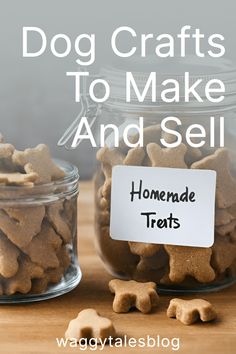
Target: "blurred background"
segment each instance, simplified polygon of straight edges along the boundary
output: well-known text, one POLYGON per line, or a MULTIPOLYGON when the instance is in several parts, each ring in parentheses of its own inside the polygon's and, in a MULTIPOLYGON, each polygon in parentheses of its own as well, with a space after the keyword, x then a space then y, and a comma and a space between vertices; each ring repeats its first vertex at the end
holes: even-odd
POLYGON ((219 0, 201 0, 195 1, 187 0, 171 1, 149 0, 145 1, 131 0, 127 1, 95 0, 72 0, 68 1, 58 0, 45 1, 25 0, 17 1, 7 0, 1 1, 0 20, 0 130, 6 136, 6 140, 13 143, 19 149, 43 142, 49 145, 54 156, 69 160, 79 166, 80 174, 83 179, 90 177, 94 168, 94 151, 88 144, 84 143, 76 150, 70 151, 57 147, 57 141, 79 112, 80 106, 74 102, 74 84, 73 79, 66 76, 66 71, 73 71, 77 70, 76 60, 77 56, 73 50, 67 58, 55 58, 48 49, 43 55, 37 58, 22 58, 22 26, 34 26, 42 28, 50 40, 56 33, 66 33, 72 40, 82 33, 96 33, 96 63, 89 68, 92 73, 98 72, 101 66, 112 63, 115 58, 110 46, 110 37, 115 28, 122 26, 132 26, 138 33, 168 33, 175 35, 183 25, 189 25, 200 28, 204 34, 220 33, 225 35, 226 57, 236 62, 235 29, 236 4, 234 0, 228 0, 223 2, 219 0))

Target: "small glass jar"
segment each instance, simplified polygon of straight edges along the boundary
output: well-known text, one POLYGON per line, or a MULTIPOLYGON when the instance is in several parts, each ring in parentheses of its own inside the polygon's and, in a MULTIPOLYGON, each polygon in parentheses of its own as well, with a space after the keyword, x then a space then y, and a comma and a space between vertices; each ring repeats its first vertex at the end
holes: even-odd
POLYGON ((77 286, 81 278, 81 273, 77 256, 77 209, 78 183, 79 177, 77 168, 72 164, 59 160, 54 161, 65 173, 65 177, 46 184, 23 186, 0 186, 0 246, 1 250, 0 303, 10 303, 31 302, 49 299, 69 292, 77 286))
MULTIPOLYGON (((124 143, 122 139, 122 133, 127 125, 131 123, 137 123, 139 116, 143 117, 144 123, 144 144, 145 156, 139 165, 151 168, 146 149, 149 143, 155 143, 160 145, 157 126, 166 117, 173 116, 181 119, 181 125, 174 128, 182 134, 184 144, 186 144, 185 136, 186 130, 190 124, 200 124, 206 129, 206 144, 201 148, 194 148, 188 147, 185 159, 186 168, 191 168, 192 164, 214 154, 218 147, 222 127, 220 117, 224 116, 224 139, 230 173, 235 185, 235 190, 232 190, 232 194, 236 195, 236 161, 235 157, 236 139, 236 68, 226 60, 205 62, 200 64, 190 57, 174 62, 175 66, 163 66, 163 61, 155 62, 150 66, 150 57, 147 67, 138 61, 129 63, 128 67, 108 68, 102 71, 101 76, 107 79, 112 89, 109 100, 102 104, 97 121, 97 136, 99 136, 99 124, 113 123, 120 128, 120 147, 114 147, 113 136, 108 134, 105 141, 108 148, 114 151, 120 156, 116 162, 112 161, 109 167, 111 172, 115 164, 121 165, 130 150, 124 143), (226 89, 224 102, 218 103, 209 103, 204 94, 203 85, 201 86, 200 91, 203 103, 196 102, 193 98, 187 103, 183 100, 182 84, 180 87, 180 102, 169 104, 161 102, 159 93, 161 86, 157 83, 157 103, 151 102, 151 93, 144 102, 140 104, 134 94, 129 104, 125 100, 125 71, 132 71, 139 89, 143 89, 151 71, 157 71, 157 77, 160 82, 167 78, 177 79, 181 84, 183 80, 183 73, 188 70, 191 74, 190 81, 202 77, 203 84, 212 78, 218 78, 224 82, 226 89), (215 148, 210 146, 210 136, 212 132, 210 126, 210 116, 214 117, 215 148)), ((181 281, 170 277, 170 269, 173 270, 169 254, 165 245, 154 245, 146 243, 119 241, 110 238, 110 201, 112 180, 107 172, 107 161, 102 161, 98 154, 98 164, 95 182, 95 202, 96 246, 99 254, 109 272, 116 277, 141 281, 153 281, 157 283, 159 291, 168 292, 196 292, 211 291, 223 288, 235 282, 236 278, 236 203, 230 203, 225 208, 216 201, 215 218, 215 234, 214 245, 210 247, 208 260, 202 265, 203 260, 199 259, 199 267, 204 274, 204 269, 211 269, 211 274, 203 281, 187 272, 181 281)), ((191 261, 197 264, 194 247, 185 247, 186 252, 182 262, 189 262, 191 269, 191 261)), ((226 191, 228 187, 226 179, 223 183, 226 191)), ((205 231, 199 227, 199 232, 205 231)), ((130 135, 131 141, 135 136, 130 135)), ((164 166, 170 168, 175 166, 164 166)))

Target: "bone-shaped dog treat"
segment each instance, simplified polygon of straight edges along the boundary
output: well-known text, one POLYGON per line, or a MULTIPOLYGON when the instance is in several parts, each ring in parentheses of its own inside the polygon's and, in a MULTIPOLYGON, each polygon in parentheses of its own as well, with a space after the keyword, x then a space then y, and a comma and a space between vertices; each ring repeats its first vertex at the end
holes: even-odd
POLYGON ((29 256, 32 261, 40 266, 44 269, 51 268, 55 268, 59 266, 59 261, 56 254, 60 247, 62 242, 60 237, 56 234, 53 228, 47 223, 43 221, 41 230, 32 240, 26 247, 21 249, 29 256))
POLYGON ((65 175, 64 171, 59 168, 53 161, 50 155, 49 149, 45 144, 41 144, 34 148, 27 149, 24 151, 15 151, 13 155, 13 161, 14 163, 23 167, 26 173, 31 173, 33 172, 38 174, 37 183, 47 183, 64 177, 65 175))
POLYGON ((58 202, 52 204, 47 207, 47 215, 48 219, 55 229, 57 233, 61 236, 65 243, 69 243, 71 240, 72 234, 69 226, 67 222, 66 217, 64 214, 64 208, 63 201, 56 201, 58 202))
POLYGON ((110 319, 101 316, 93 309, 86 309, 81 311, 75 319, 71 320, 67 329, 64 336, 70 340, 88 339, 92 338, 98 341, 99 344, 99 339, 104 340, 110 337, 114 338, 116 334, 115 329, 110 319))
POLYGON ((116 165, 123 165, 123 163, 125 156, 123 153, 122 154, 118 148, 113 148, 111 149, 107 147, 104 147, 97 151, 97 159, 105 164, 107 164, 112 167, 116 165))
POLYGON ((140 283, 133 280, 127 281, 116 279, 114 279, 109 282, 109 288, 112 293, 115 293, 115 297, 113 303, 113 311, 118 313, 122 313, 127 312, 133 307, 137 308, 140 312, 146 313, 150 312, 153 307, 157 306, 158 302, 159 302, 159 298, 156 291, 156 285, 154 282, 140 283))
POLYGON ((4 288, 4 293, 7 295, 12 295, 18 292, 25 294, 29 292, 31 290, 32 280, 34 278, 41 278, 43 275, 43 269, 39 266, 30 261, 29 257, 24 256, 21 260, 18 272, 11 278, 9 278, 5 281, 3 286, 4 288))
POLYGON ((206 322, 213 321, 216 317, 216 313, 212 306, 208 301, 201 299, 184 300, 176 298, 171 300, 167 312, 167 316, 170 318, 175 318, 184 324, 189 325, 194 323, 200 319, 201 321, 206 322))
POLYGON ((183 281, 188 274, 193 277, 197 280, 202 283, 206 283, 214 280, 216 274, 210 264, 212 252, 211 248, 190 247, 180 246, 164 245, 165 249, 169 255, 170 259, 169 260, 170 271, 169 276, 170 280, 175 283, 179 283, 183 281))
POLYGON ((217 236, 215 240, 214 244, 212 248, 213 249, 212 262, 213 267, 220 273, 222 273, 231 266, 236 258, 236 244, 230 242, 229 238, 224 237, 224 238, 217 236))
POLYGON ((40 232, 41 228, 42 221, 44 217, 45 213, 45 206, 34 206, 36 207, 13 208, 9 208, 0 210, 0 228, 3 232, 14 244, 20 248, 27 246, 35 235, 40 232))
POLYGON ((184 144, 180 144, 178 147, 172 148, 161 148, 158 144, 152 143, 151 143, 147 145, 147 153, 149 158, 151 162, 152 167, 158 167, 187 168, 187 166, 184 160, 187 149, 187 148, 184 144))
POLYGON ((142 165, 142 163, 145 157, 145 152, 143 148, 141 147, 137 147, 130 149, 127 154, 125 158, 124 159, 123 164, 125 165, 138 166, 142 165))
MULTIPOLYGON (((159 143, 162 135, 162 131, 159 123, 158 125, 153 125, 145 127, 143 130, 143 145, 144 147, 148 145, 150 143, 159 143)), ((140 135, 136 134, 129 138, 129 141, 133 144, 137 143, 139 136, 140 135)))
POLYGON ((6 278, 10 278, 16 274, 19 268, 18 259, 20 252, 18 248, 7 239, 7 237, 0 232, 0 275, 6 278))
POLYGON ((133 242, 129 241, 129 246, 132 253, 137 255, 149 257, 154 255, 160 248, 161 246, 157 244, 144 243, 140 242, 133 242))
POLYGON ((17 172, 10 173, 0 172, 0 184, 11 185, 29 185, 33 186, 34 182, 38 179, 38 175, 35 173, 30 173, 24 174, 17 172))
POLYGON ((230 163, 229 154, 228 150, 224 148, 221 148, 216 150, 214 154, 206 157, 199 161, 192 164, 191 168, 197 169, 201 169, 216 170, 217 174, 216 194, 217 206, 220 208, 226 208, 236 203, 236 181, 231 174, 230 169, 230 163))
POLYGON ((97 151, 97 159, 102 162, 102 169, 105 176, 106 180, 110 178, 111 178, 112 172, 112 167, 116 165, 123 165, 123 162, 125 158, 125 155, 117 148, 112 148, 104 147, 97 151))

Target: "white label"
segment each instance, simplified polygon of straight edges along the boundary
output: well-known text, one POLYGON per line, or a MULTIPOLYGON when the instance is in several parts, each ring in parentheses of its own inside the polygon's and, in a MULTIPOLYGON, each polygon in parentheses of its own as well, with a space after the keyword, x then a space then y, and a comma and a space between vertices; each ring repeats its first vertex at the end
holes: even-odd
POLYGON ((115 166, 112 171, 111 214, 110 232, 113 239, 120 240, 162 244, 167 244, 183 246, 204 247, 210 247, 214 242, 215 189, 216 187, 216 172, 211 170, 201 170, 151 167, 125 166, 115 166))

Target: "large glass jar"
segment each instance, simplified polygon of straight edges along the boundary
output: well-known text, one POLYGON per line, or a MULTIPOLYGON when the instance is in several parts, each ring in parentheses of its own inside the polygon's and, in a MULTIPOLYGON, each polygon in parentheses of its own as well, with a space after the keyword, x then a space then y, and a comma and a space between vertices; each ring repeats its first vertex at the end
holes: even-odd
POLYGON ((69 163, 59 160, 55 160, 56 164, 64 171, 65 176, 55 181, 38 185, 12 186, 0 185, 0 246, 1 250, 0 303, 13 303, 38 301, 48 299, 65 293, 76 287, 80 280, 81 274, 77 257, 77 202, 79 177, 77 168, 69 163))
MULTIPOLYGON (((235 282, 236 278, 236 167, 235 151, 236 143, 236 69, 229 61, 211 61, 207 64, 201 65, 188 58, 168 67, 162 67, 162 62, 158 63, 151 69, 140 68, 139 64, 132 62, 129 67, 116 69, 110 68, 102 70, 102 76, 107 78, 112 88, 110 99, 102 105, 98 119, 97 132, 100 124, 114 123, 119 127, 120 135, 120 146, 115 148, 112 134, 107 134, 105 150, 112 152, 113 159, 104 159, 101 148, 97 153, 98 165, 95 181, 96 229, 96 244, 98 252, 109 272, 117 277, 142 281, 155 281, 161 291, 208 291, 222 288, 235 282), (171 165, 164 161, 159 167, 194 168, 205 168, 199 161, 208 161, 212 159, 218 159, 225 164, 219 163, 217 169, 216 201, 215 212, 215 234, 213 246, 206 248, 174 246, 184 270, 181 275, 175 266, 175 260, 171 251, 171 247, 164 245, 113 240, 110 235, 110 213, 111 201, 112 169, 115 165, 132 164, 129 158, 132 148, 127 147, 122 138, 122 133, 128 124, 136 122, 141 115, 144 121, 144 146, 136 165, 145 166, 152 168, 148 151, 149 144, 156 144, 160 147, 160 139, 163 133, 160 129, 160 122, 165 118, 171 116, 180 118, 182 124, 171 126, 183 136, 184 152, 184 165, 178 166, 178 161, 171 165), (151 102, 151 96, 147 96, 145 102, 139 103, 134 96, 129 104, 125 100, 125 71, 132 71, 139 89, 143 89, 148 76, 144 72, 157 71, 158 80, 169 77, 176 78, 181 84, 183 80, 183 71, 191 72, 190 81, 197 78, 202 78, 203 83, 212 78, 219 78, 224 82, 226 89, 224 101, 220 103, 209 103, 204 94, 204 89, 200 89, 203 102, 199 103, 192 98, 188 103, 183 102, 182 88, 180 84, 180 102, 173 104, 161 103, 159 95, 156 103, 151 102), (205 146, 197 148, 188 146, 184 137, 189 124, 201 124, 206 131, 205 146), (212 125, 210 127, 210 117, 214 117, 214 139, 215 147, 211 146, 212 125), (220 138, 224 133, 224 147, 220 147, 220 138), (218 191, 223 189, 223 200, 219 200, 218 191), (199 276, 192 270, 200 269, 203 276, 199 276), (224 131, 222 134, 222 120, 224 116, 224 131)), ((134 142, 136 138, 135 133, 128 138, 134 142)), ((173 135, 166 134, 165 139, 173 139, 173 135)), ((214 169, 211 164, 206 163, 207 169, 214 169)), ((199 225, 199 233, 204 233, 204 229, 199 225)), ((157 93, 161 92, 157 86, 157 93)))

